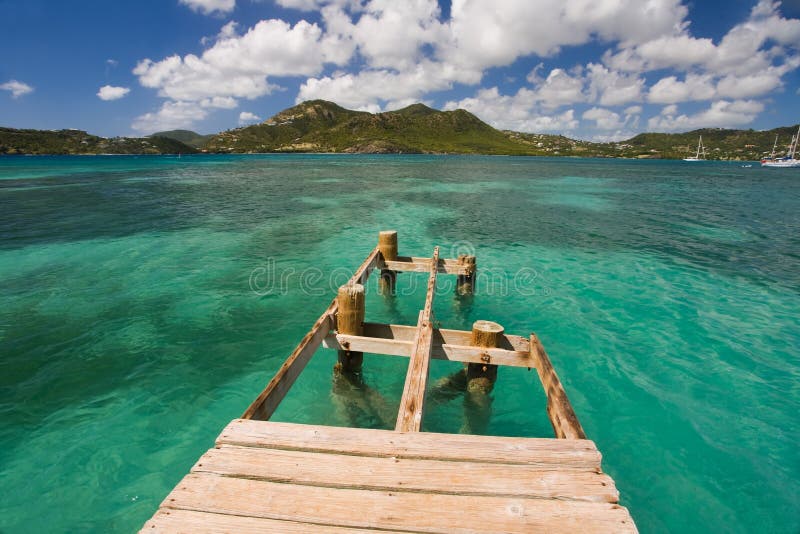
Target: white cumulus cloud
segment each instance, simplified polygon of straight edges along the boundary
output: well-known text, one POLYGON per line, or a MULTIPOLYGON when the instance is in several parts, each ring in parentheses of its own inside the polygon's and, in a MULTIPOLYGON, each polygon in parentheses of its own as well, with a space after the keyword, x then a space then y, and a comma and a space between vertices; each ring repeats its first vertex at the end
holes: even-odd
POLYGON ((130 88, 106 85, 100 88, 97 95, 101 100, 108 101, 116 100, 120 99, 124 97, 130 92, 130 88))
POLYGON ((689 24, 682 24, 675 33, 660 35, 649 41, 622 47, 615 53, 609 51, 604 57, 604 63, 612 68, 638 72, 670 68, 684 70, 698 68, 712 75, 721 76, 732 74, 746 75, 758 72, 773 66, 775 60, 784 57, 791 51, 796 51, 800 45, 800 20, 783 18, 778 11, 780 3, 772 0, 759 0, 747 20, 735 26, 716 45, 711 39, 694 37, 688 32, 689 24))
POLYGON ((648 128, 652 131, 683 131, 706 127, 720 127, 727 128, 745 125, 753 121, 757 115, 765 109, 763 103, 751 100, 739 100, 733 101, 720 100, 711 103, 710 107, 693 115, 677 115, 677 106, 673 105, 665 107, 659 115, 651 118, 648 122, 648 128))
POLYGON ((445 26, 439 21, 440 11, 437 0, 414 0, 401 2, 385 0, 373 0, 366 5, 358 21, 353 24, 346 24, 342 18, 343 11, 330 9, 325 12, 328 28, 334 27, 340 34, 349 36, 372 68, 389 68, 402 69, 411 67, 421 59, 423 45, 436 45, 447 38, 445 26))
POLYGON ((211 14, 216 12, 224 14, 233 11, 237 0, 179 0, 179 3, 187 6, 193 10, 206 14, 211 14))
POLYGON ((313 99, 321 99, 332 100, 346 107, 370 111, 379 111, 383 109, 398 109, 399 103, 422 100, 424 94, 433 91, 449 89, 452 85, 454 79, 469 80, 461 77, 463 73, 454 72, 452 66, 429 61, 422 61, 413 68, 401 71, 386 69, 362 71, 356 74, 348 74, 318 78, 311 78, 301 85, 297 98, 297 102, 313 99))
POLYGON ((0 85, 0 90, 10 91, 12 98, 19 98, 19 97, 30 93, 34 91, 33 87, 23 82, 16 80, 12 79, 7 82, 0 85))
POLYGON ((652 103, 663 104, 668 104, 699 100, 707 100, 712 98, 716 95, 716 91, 711 75, 700 75, 690 74, 682 81, 678 80, 676 76, 669 76, 661 79, 651 87, 648 96, 648 101, 652 103))
POLYGON ((283 21, 274 19, 259 22, 244 35, 221 39, 199 56, 192 54, 184 56, 174 55, 159 61, 147 59, 140 61, 134 71, 143 87, 158 89, 159 95, 177 101, 192 101, 216 97, 245 98, 251 99, 268 94, 277 87, 267 81, 267 76, 294 76, 311 75, 320 71, 327 60, 326 41, 319 26, 302 20, 293 26, 283 21))
POLYGON ((132 127, 136 130, 146 134, 167 130, 180 129, 189 129, 196 123, 206 118, 208 114, 207 108, 200 106, 193 102, 179 102, 168 101, 163 103, 160 109, 154 113, 148 113, 138 117, 134 121, 132 127))
MULTIPOLYGON (((736 107, 784 88, 786 76, 800 67, 800 20, 783 18, 776 0, 759 0, 748 16, 719 39, 693 35, 685 0, 452 0, 447 18, 436 0, 274 0, 279 7, 297 10, 289 20, 262 20, 249 28, 239 28, 235 22, 227 22, 216 36, 204 39, 202 51, 141 60, 134 70, 142 86, 156 90, 166 101, 160 109, 137 119, 172 118, 184 104, 192 103, 206 115, 212 109, 235 108, 242 99, 257 99, 285 86, 298 86, 296 101, 323 98, 353 109, 376 111, 395 109, 416 101, 430 101, 435 95, 458 86, 474 87, 474 97, 448 102, 447 106, 463 105, 494 125, 530 131, 537 128, 577 129, 581 119, 593 122, 602 133, 635 129, 643 112, 639 103, 665 105, 704 100, 710 104, 706 117, 731 124, 751 116, 736 107), (527 83, 501 94, 497 87, 480 87, 486 73, 528 58, 548 62, 566 48, 590 44, 600 57, 584 59, 580 65, 553 65, 546 71, 542 63, 527 76, 527 83)), ((178 0, 193 9, 206 14, 228 14, 236 8, 236 0, 178 0)), ((703 115, 681 115, 676 111, 656 118, 665 128, 690 122, 703 115)))
POLYGON ((596 122, 596 128, 604 130, 613 130, 618 129, 624 126, 624 121, 622 121, 620 115, 617 113, 607 109, 597 107, 593 107, 582 114, 582 119, 592 120, 596 122))
POLYGON ((626 43, 641 43, 673 31, 674 27, 682 22, 688 11, 678 0, 541 0, 534 2, 527 0, 503 0, 483 1, 453 0, 451 10, 451 20, 448 27, 451 38, 443 47, 442 55, 460 66, 479 69, 510 64, 519 57, 535 54, 541 57, 552 56, 565 46, 584 44, 596 37, 605 41, 622 41, 626 43))
POLYGON ((513 95, 502 95, 496 87, 480 90, 475 96, 456 101, 449 101, 444 106, 446 110, 465 109, 473 113, 496 128, 527 132, 557 132, 576 129, 579 123, 575 116, 574 110, 570 109, 559 113, 548 113, 538 109, 530 91, 524 89, 513 95))
POLYGON ((305 11, 310 11, 318 9, 327 3, 323 0, 275 0, 276 4, 280 5, 283 7, 305 11))
POLYGON ((590 63, 587 67, 587 75, 589 82, 589 92, 593 100, 596 99, 602 106, 613 106, 622 105, 641 100, 645 85, 645 80, 639 76, 609 69, 600 64, 590 63))
POLYGON ((261 119, 259 116, 251 112, 241 112, 239 115, 239 124, 242 125, 260 121, 261 119))
POLYGON ((541 66, 541 64, 526 77, 533 87, 532 99, 537 101, 547 108, 556 108, 563 105, 568 105, 586 101, 588 96, 584 93, 584 81, 582 77, 582 69, 576 69, 572 74, 560 68, 552 69, 547 78, 541 79, 537 72, 541 66))

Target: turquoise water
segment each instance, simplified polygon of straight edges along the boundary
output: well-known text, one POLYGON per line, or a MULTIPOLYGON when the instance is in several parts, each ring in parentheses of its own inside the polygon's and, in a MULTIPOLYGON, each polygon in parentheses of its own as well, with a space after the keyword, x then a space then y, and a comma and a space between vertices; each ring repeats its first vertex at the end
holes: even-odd
MULTIPOLYGON (((536 332, 544 342, 586 432, 604 454, 603 462, 642 532, 798 532, 800 528, 800 268, 800 175, 794 171, 742 168, 735 164, 484 157, 301 156, 0 158, 0 509, 0 532, 128 532, 138 529, 228 422, 242 413, 334 295, 335 288, 374 246, 379 229, 398 229, 401 254, 428 255, 437 243, 446 257, 474 250, 481 274, 474 299, 456 299, 445 277, 434 310, 443 327, 468 329, 475 319, 496 320, 512 333, 536 332)), ((357 402, 331 390, 332 351, 320 350, 275 415, 277 420, 377 427, 389 427, 402 391, 406 359, 371 355, 365 357, 365 377, 371 395, 357 402)), ((465 407, 462 399, 433 398, 423 423, 426 430, 456 432, 464 428, 499 435, 552 436, 536 372, 500 369, 488 421, 465 407)), ((378 296, 374 279, 368 288, 367 320, 413 324, 424 299, 424 275, 400 274, 398 299, 378 296)), ((455 370, 452 364, 436 361, 432 367, 433 382, 455 370)))

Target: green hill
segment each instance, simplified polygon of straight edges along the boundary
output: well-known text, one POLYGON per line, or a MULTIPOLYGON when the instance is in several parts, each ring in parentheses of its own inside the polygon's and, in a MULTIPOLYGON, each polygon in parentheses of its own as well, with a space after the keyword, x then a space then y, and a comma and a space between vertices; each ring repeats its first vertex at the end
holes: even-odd
POLYGON ((148 137, 161 137, 175 140, 192 147, 196 148, 200 148, 205 145, 208 140, 214 136, 212 135, 202 135, 189 130, 172 130, 170 131, 164 131, 155 133, 148 137))
POLYGON ((218 153, 320 152, 337 153, 430 153, 645 158, 681 159, 695 154, 698 138, 702 134, 708 160, 758 160, 772 151, 775 135, 779 136, 778 153, 783 155, 798 126, 778 128, 766 131, 715 129, 703 129, 674 134, 643 133, 627 140, 609 143, 594 143, 556 135, 499 131, 465 110, 439 111, 418 103, 393 112, 372 113, 349 110, 330 102, 317 100, 303 103, 280 112, 263 123, 204 136, 188 130, 163 131, 146 138, 103 138, 75 130, 43 131, 0 128, 0 154, 164 154, 205 152, 218 153))
POLYGON ((572 139, 561 135, 525 133, 503 130, 504 135, 515 142, 525 145, 532 154, 537 155, 591 157, 607 157, 607 152, 611 150, 611 145, 572 139))
POLYGON ((396 111, 375 114, 348 110, 330 102, 317 100, 303 103, 283 111, 261 124, 225 131, 211 138, 203 148, 210 152, 333 152, 356 153, 450 153, 473 154, 532 154, 537 152, 486 124, 467 111, 437 111, 419 103, 396 111))
POLYGON ((717 129, 700 129, 689 132, 673 134, 653 133, 644 133, 617 144, 623 146, 617 151, 620 156, 629 156, 645 152, 652 153, 664 158, 678 159, 696 155, 699 136, 702 135, 703 141, 708 159, 721 159, 758 160, 771 153, 777 135, 779 139, 777 154, 784 154, 793 136, 797 131, 797 125, 764 131, 717 129))
POLYGON ((196 149, 173 139, 161 137, 139 138, 118 137, 114 138, 104 138, 79 130, 42 130, 16 129, 0 127, 0 154, 70 155, 85 154, 161 154, 197 153, 196 149))
POLYGON ((596 143, 572 139, 559 135, 538 134, 496 130, 467 111, 438 111, 421 104, 415 104, 400 110, 376 114, 348 110, 328 101, 316 100, 303 103, 283 111, 261 124, 226 131, 211 137, 203 147, 204 151, 222 153, 277 152, 412 153, 435 153, 533 155, 680 159, 695 154, 699 135, 703 136, 708 159, 729 160, 757 160, 771 152, 776 133, 782 141, 778 151, 783 153, 797 127, 787 127, 766 131, 714 129, 704 129, 675 134, 640 134, 628 140, 610 143, 596 143))

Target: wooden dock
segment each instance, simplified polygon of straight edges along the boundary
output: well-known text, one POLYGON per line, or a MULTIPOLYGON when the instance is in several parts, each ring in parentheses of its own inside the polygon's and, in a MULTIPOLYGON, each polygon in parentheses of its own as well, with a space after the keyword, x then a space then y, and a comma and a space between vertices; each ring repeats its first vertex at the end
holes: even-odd
POLYGON ((475 280, 475 257, 440 259, 438 246, 428 258, 398 256, 396 232, 381 232, 379 243, 240 419, 233 420, 143 527, 141 532, 317 532, 350 533, 373 531, 446 533, 487 532, 637 532, 628 510, 618 504, 619 495, 613 480, 601 470, 601 453, 585 435, 550 360, 536 336, 523 337, 506 334, 500 325, 486 321, 475 322, 472 332, 434 328, 433 305, 438 274, 458 275, 458 292, 470 292, 475 280), (410 362, 394 431, 270 422, 270 417, 320 345, 340 351, 336 372, 357 380, 364 352, 408 357, 410 362), (421 432, 431 357, 463 362, 464 394, 480 397, 492 390, 498 366, 536 368, 547 397, 546 409, 556 438, 519 438, 421 432), (365 323, 363 284, 375 268, 380 269, 382 285, 391 292, 398 271, 424 272, 428 274, 426 301, 415 326, 365 323))

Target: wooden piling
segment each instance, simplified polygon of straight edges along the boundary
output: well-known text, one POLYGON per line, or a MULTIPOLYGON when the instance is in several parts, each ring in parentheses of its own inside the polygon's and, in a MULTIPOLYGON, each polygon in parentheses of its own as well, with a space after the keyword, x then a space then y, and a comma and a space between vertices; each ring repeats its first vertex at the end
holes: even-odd
MULTIPOLYGON (((360 284, 348 284, 340 287, 337 296, 338 310, 336 315, 337 331, 342 334, 362 336, 365 314, 365 287, 360 284)), ((348 372, 360 372, 363 360, 363 352, 349 351, 349 347, 345 347, 345 350, 338 350, 338 359, 337 370, 348 372)))
MULTIPOLYGON (((397 261, 398 257, 398 246, 397 231, 390 230, 379 232, 378 246, 384 261, 397 261)), ((379 286, 382 294, 387 295, 394 295, 397 272, 389 269, 381 269, 380 274, 379 286)))
POLYGON ((383 231, 379 232, 379 236, 378 247, 383 257, 384 261, 397 261, 398 255, 398 246, 397 231, 390 230, 388 231, 383 231))
POLYGON ((463 255, 463 254, 458 257, 458 261, 466 270, 465 274, 459 274, 457 278, 457 283, 456 288, 458 293, 462 295, 472 294, 474 292, 476 263, 476 257, 471 255, 463 255))
MULTIPOLYGON (((480 392, 489 393, 492 389, 497 376, 497 365, 490 364, 491 359, 488 352, 483 356, 485 363, 469 363, 467 369, 467 392, 480 392)), ((489 321, 479 320, 474 323, 472 328, 471 345, 476 347, 489 348, 497 348, 504 334, 504 328, 497 323, 489 321)))

